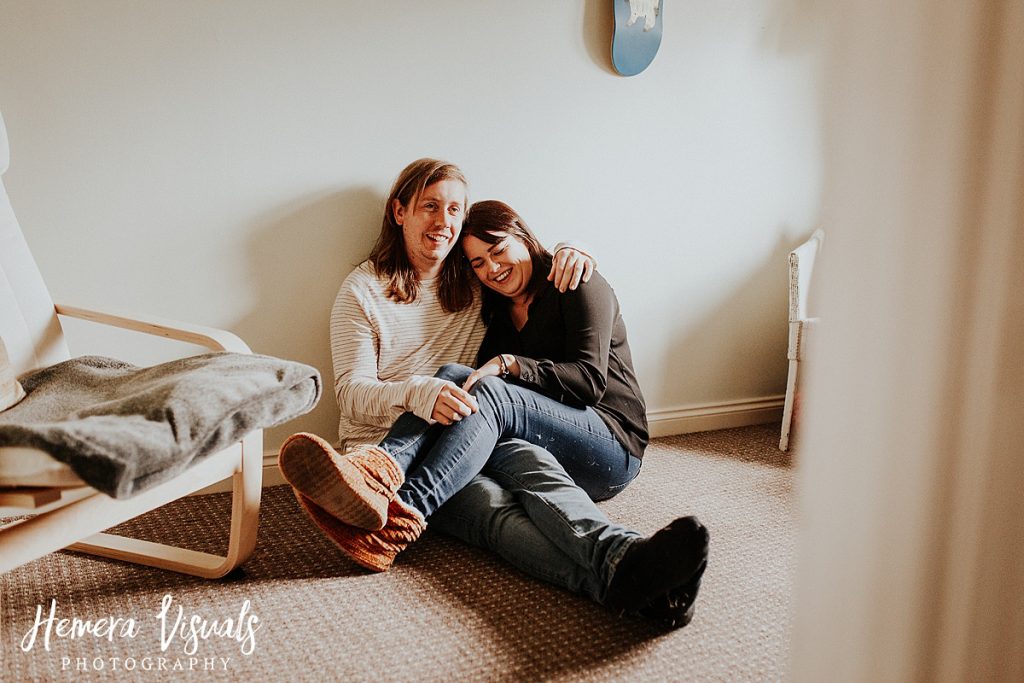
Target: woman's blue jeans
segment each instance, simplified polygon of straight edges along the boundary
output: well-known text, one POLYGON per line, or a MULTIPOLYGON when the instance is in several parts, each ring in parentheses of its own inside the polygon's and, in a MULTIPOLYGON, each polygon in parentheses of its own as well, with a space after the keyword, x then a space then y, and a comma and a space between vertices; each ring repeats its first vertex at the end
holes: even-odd
MULTIPOLYGON (((500 439, 519 438, 542 447, 553 455, 576 484, 595 500, 609 499, 628 485, 639 471, 640 461, 626 450, 592 408, 574 408, 496 377, 484 377, 471 389, 478 402, 478 411, 449 426, 432 425, 410 413, 402 414, 380 445, 395 459, 406 474, 406 480, 398 493, 402 500, 428 517, 483 470, 500 439)), ((448 364, 435 375, 461 385, 473 370, 465 366, 448 364)))

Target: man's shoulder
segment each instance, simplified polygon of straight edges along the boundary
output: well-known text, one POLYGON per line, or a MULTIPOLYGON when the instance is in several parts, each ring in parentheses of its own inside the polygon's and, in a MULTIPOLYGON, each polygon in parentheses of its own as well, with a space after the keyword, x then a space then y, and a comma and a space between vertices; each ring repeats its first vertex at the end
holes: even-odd
POLYGON ((338 290, 332 310, 332 321, 354 315, 354 311, 359 310, 363 311, 362 316, 369 315, 371 311, 379 310, 382 302, 386 302, 386 283, 381 282, 377 277, 373 265, 368 261, 363 261, 346 276, 338 290))
POLYGON ((362 283, 376 281, 377 277, 375 269, 370 260, 364 260, 355 267, 346 277, 342 284, 351 283, 362 283))
POLYGON ((375 269, 372 263, 368 260, 361 263, 347 275, 343 281, 339 290, 339 294, 346 292, 350 292, 359 295, 382 291, 386 283, 382 282, 378 277, 375 269))

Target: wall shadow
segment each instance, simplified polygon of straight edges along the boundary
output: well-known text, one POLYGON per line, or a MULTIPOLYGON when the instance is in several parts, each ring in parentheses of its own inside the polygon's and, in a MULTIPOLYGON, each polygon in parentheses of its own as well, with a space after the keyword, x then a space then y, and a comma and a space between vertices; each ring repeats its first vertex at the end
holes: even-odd
POLYGON ((321 400, 313 412, 265 432, 265 450, 273 451, 286 436, 297 431, 310 431, 333 441, 336 437, 338 413, 333 394, 333 375, 329 344, 329 316, 338 288, 346 275, 367 256, 378 233, 384 198, 370 187, 353 187, 336 192, 298 198, 255 223, 247 246, 253 286, 253 303, 247 315, 236 324, 235 331, 258 352, 307 363, 320 370, 324 391, 321 400))

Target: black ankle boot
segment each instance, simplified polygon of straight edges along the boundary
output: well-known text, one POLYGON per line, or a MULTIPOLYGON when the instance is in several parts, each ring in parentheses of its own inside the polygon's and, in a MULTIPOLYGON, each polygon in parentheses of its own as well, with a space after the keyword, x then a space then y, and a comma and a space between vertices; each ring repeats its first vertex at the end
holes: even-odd
POLYGON ((639 614, 666 629, 674 629, 681 628, 689 624, 693 617, 696 599, 702 576, 706 567, 705 561, 687 584, 668 591, 665 595, 657 597, 647 606, 639 610, 639 614))
POLYGON ((683 620, 684 616, 677 608, 665 607, 669 603, 691 607, 707 560, 709 536, 707 529, 693 516, 678 518, 650 537, 635 542, 629 547, 616 568, 605 597, 604 604, 617 613, 632 612, 640 613, 645 608, 652 607, 656 612, 668 614, 671 621, 683 620), (685 599, 689 594, 687 587, 692 593, 692 597, 685 599), (674 597, 668 594, 675 590, 674 597))

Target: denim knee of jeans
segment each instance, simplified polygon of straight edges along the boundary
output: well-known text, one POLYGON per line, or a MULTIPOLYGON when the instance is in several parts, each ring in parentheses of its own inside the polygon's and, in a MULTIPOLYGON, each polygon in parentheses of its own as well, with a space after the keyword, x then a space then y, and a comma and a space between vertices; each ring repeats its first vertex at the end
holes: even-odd
POLYGON ((469 392, 478 398, 495 402, 509 395, 509 386, 507 382, 499 377, 493 376, 486 376, 478 380, 469 392))
POLYGON ((441 366, 436 372, 434 376, 441 379, 447 380, 460 385, 464 383, 469 376, 474 371, 470 367, 456 363, 448 363, 441 366))

